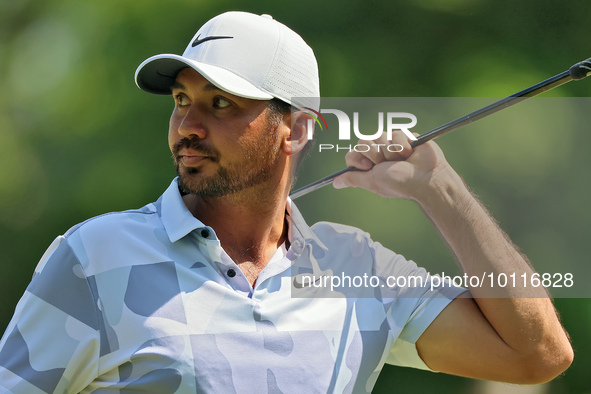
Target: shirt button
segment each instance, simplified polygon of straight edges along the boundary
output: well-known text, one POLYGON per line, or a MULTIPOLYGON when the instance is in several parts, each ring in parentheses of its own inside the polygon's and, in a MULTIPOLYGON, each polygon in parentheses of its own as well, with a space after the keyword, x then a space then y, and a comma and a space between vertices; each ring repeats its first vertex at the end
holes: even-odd
POLYGON ((232 278, 236 276, 236 271, 234 269, 230 268, 231 269, 228 269, 227 273, 228 277, 232 278))
POLYGON ((207 229, 202 229, 201 232, 201 236, 204 238, 208 238, 210 234, 210 231, 207 229))

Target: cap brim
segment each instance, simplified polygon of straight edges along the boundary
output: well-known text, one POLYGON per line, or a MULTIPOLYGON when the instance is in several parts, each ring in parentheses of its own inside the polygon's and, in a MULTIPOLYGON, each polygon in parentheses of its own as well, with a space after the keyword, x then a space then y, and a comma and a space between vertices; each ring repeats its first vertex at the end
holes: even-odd
POLYGON ((261 100, 271 100, 274 96, 256 87, 248 81, 232 72, 217 66, 202 63, 174 54, 161 54, 149 58, 140 64, 135 73, 135 82, 139 88, 149 93, 167 95, 171 94, 171 87, 174 83, 177 75, 183 68, 190 67, 194 69, 213 84, 219 88, 229 93, 242 97, 261 100))

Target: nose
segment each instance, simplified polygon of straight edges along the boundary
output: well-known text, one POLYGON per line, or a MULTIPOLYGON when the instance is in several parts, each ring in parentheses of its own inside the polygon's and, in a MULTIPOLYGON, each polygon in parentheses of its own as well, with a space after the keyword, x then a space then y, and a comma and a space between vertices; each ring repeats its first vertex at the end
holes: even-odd
POLYGON ((178 125, 178 133, 183 137, 190 138, 194 138, 196 137, 202 139, 206 137, 207 133, 205 124, 203 122, 204 117, 200 113, 200 111, 197 103, 192 104, 188 110, 182 115, 180 117, 178 125))

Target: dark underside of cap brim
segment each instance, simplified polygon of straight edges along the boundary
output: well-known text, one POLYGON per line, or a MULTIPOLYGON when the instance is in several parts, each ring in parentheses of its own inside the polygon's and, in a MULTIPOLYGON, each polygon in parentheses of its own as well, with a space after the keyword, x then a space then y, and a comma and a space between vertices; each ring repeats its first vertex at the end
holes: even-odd
POLYGON ((171 87, 174 83, 178 74, 181 70, 191 66, 188 64, 177 59, 163 58, 159 58, 147 63, 140 70, 137 75, 136 81, 138 86, 144 91, 155 94, 167 95, 171 94, 171 87))

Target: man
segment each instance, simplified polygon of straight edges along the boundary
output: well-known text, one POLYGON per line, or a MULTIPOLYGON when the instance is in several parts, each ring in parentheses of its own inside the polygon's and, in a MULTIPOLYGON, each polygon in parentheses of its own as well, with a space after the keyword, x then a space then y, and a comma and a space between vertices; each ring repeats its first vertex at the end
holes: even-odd
MULTIPOLYGON (((297 34, 267 15, 228 12, 211 19, 194 35, 183 55, 157 55, 142 63, 136 73, 137 86, 151 93, 172 94, 175 104, 169 127, 169 143, 178 175, 159 200, 138 210, 103 215, 78 225, 56 239, 46 252, 0 344, 0 384, 5 391, 19 393, 60 392, 370 392, 385 362, 471 377, 521 383, 546 382, 565 370, 572 361, 572 350, 550 300, 535 293, 528 299, 516 290, 506 298, 484 298, 477 288, 471 297, 458 297, 464 290, 439 283, 412 263, 379 245, 358 229, 325 222, 309 228, 289 198, 293 169, 306 146, 306 115, 297 111, 319 94, 317 67, 313 52, 297 34), (314 287, 299 280, 307 273, 341 273, 350 271, 380 277, 410 275, 423 277, 429 285, 393 288, 391 293, 336 298, 314 297, 314 287), (307 296, 292 297, 292 289, 312 290, 307 296)), ((457 257, 468 276, 485 271, 530 276, 533 271, 447 163, 440 149, 432 141, 413 150, 403 133, 395 133, 389 142, 404 146, 401 152, 348 153, 346 163, 362 170, 336 178, 335 187, 362 187, 382 196, 412 199, 420 204, 457 257)))

